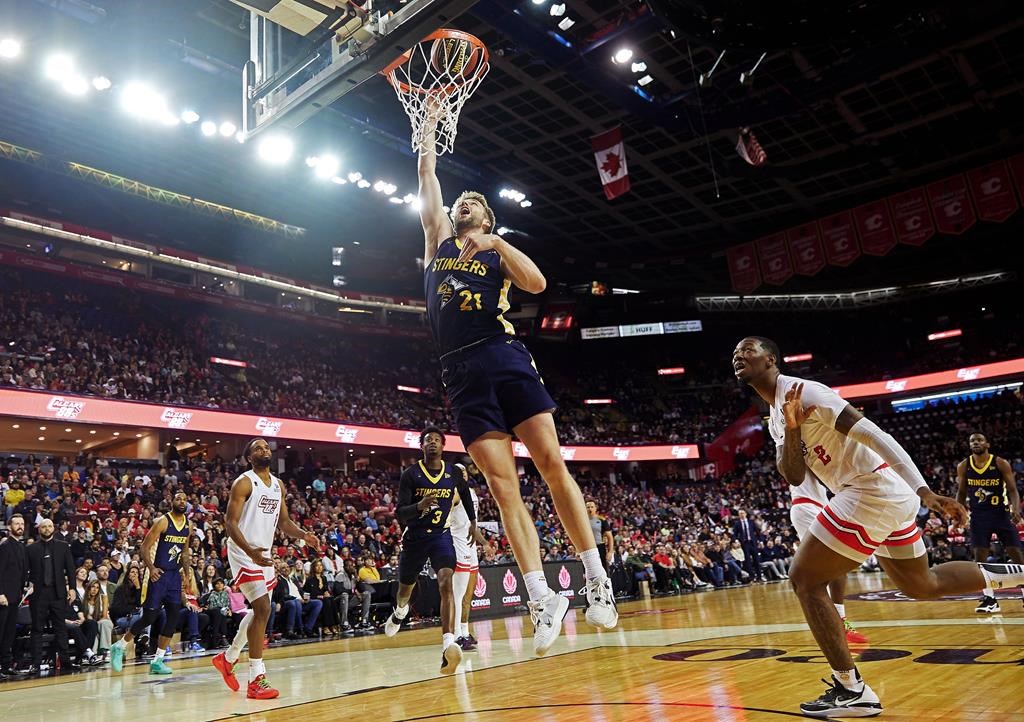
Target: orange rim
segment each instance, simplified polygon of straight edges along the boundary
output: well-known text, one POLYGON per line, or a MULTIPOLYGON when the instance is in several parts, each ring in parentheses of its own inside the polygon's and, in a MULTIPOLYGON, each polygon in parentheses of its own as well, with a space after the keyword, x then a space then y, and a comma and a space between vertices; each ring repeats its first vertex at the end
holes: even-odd
MULTIPOLYGON (((442 28, 434 31, 424 38, 420 43, 447 38, 468 41, 474 49, 482 52, 481 62, 477 65, 477 71, 471 78, 467 78, 466 82, 471 82, 477 78, 484 67, 489 64, 489 53, 487 48, 481 40, 472 34, 458 30, 442 28)), ((410 48, 390 64, 380 71, 392 86, 404 93, 429 93, 444 94, 452 92, 459 87, 454 85, 441 89, 426 89, 415 85, 411 85, 399 79, 394 75, 394 71, 409 60, 414 48, 410 48)))

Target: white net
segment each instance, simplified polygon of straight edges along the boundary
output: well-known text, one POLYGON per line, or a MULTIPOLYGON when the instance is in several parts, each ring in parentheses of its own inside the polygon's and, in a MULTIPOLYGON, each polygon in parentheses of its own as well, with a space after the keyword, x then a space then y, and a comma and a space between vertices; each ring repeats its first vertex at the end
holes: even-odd
POLYGON ((453 151, 461 109, 475 91, 489 71, 487 51, 480 41, 470 35, 461 33, 452 38, 427 39, 419 43, 409 51, 405 60, 386 71, 386 75, 411 122, 412 129, 411 148, 421 155, 432 148, 437 155, 453 151), (472 38, 473 42, 461 38, 472 38))

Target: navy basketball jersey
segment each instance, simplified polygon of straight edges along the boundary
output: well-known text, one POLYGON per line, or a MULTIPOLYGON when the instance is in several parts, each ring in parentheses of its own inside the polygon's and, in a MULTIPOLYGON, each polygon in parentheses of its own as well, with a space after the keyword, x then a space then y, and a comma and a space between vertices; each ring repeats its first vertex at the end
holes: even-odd
POLYGON ((1005 512, 1007 508, 1007 500, 1006 487, 1001 473, 996 464, 996 455, 990 454, 987 461, 979 466, 975 466, 973 454, 967 458, 966 473, 967 493, 971 514, 982 513, 1005 512))
POLYGON ((425 296, 428 318, 440 356, 503 334, 514 335, 514 328, 502 315, 509 309, 508 294, 510 283, 501 272, 499 254, 493 250, 478 252, 471 261, 457 262, 462 249, 453 236, 440 244, 434 257, 425 268, 425 296))
POLYGON ((167 514, 167 528, 159 536, 156 548, 154 564, 159 569, 168 571, 181 569, 181 555, 186 548, 189 537, 189 523, 183 516, 181 526, 176 526, 172 514, 167 514))
POLYGON ((463 481, 462 471, 442 461, 442 468, 436 473, 430 472, 421 459, 417 464, 407 467, 403 472, 400 487, 405 486, 411 489, 411 503, 415 503, 426 497, 435 497, 439 507, 410 520, 407 524, 404 534, 407 538, 411 536, 438 534, 445 532, 449 525, 449 517, 456 495, 456 483, 463 481))

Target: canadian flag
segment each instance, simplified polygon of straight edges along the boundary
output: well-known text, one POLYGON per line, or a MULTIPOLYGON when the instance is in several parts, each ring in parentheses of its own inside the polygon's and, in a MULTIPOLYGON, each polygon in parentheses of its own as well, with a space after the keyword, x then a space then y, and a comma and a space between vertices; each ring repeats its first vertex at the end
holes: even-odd
POLYGON ((625 151, 620 128, 616 128, 591 138, 593 153, 607 200, 611 200, 629 191, 630 187, 625 151))

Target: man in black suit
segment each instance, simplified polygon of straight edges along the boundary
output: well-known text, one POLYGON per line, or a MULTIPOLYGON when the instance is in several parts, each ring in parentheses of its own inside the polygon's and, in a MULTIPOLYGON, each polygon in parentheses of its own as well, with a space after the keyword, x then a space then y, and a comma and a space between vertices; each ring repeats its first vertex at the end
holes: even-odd
POLYGON ((8 535, 0 540, 0 682, 13 672, 13 649, 18 611, 27 578, 28 571, 26 550, 21 540, 25 526, 23 516, 14 514, 8 524, 8 535))
POLYGON ((750 579, 759 581, 764 577, 760 566, 757 545, 759 538, 759 532, 755 523, 749 519, 746 510, 741 510, 737 513, 739 517, 733 526, 733 539, 739 540, 745 556, 744 565, 745 570, 750 575, 750 579))
POLYGON ((42 637, 48 619, 52 625, 58 652, 64 665, 70 668, 78 668, 79 664, 69 658, 68 636, 65 620, 67 605, 74 599, 75 581, 75 569, 69 546, 54 538, 55 527, 51 519, 43 519, 38 528, 40 540, 28 547, 29 580, 33 588, 29 601, 33 625, 32 634, 32 646, 33 664, 31 672, 37 672, 42 661, 42 637))

